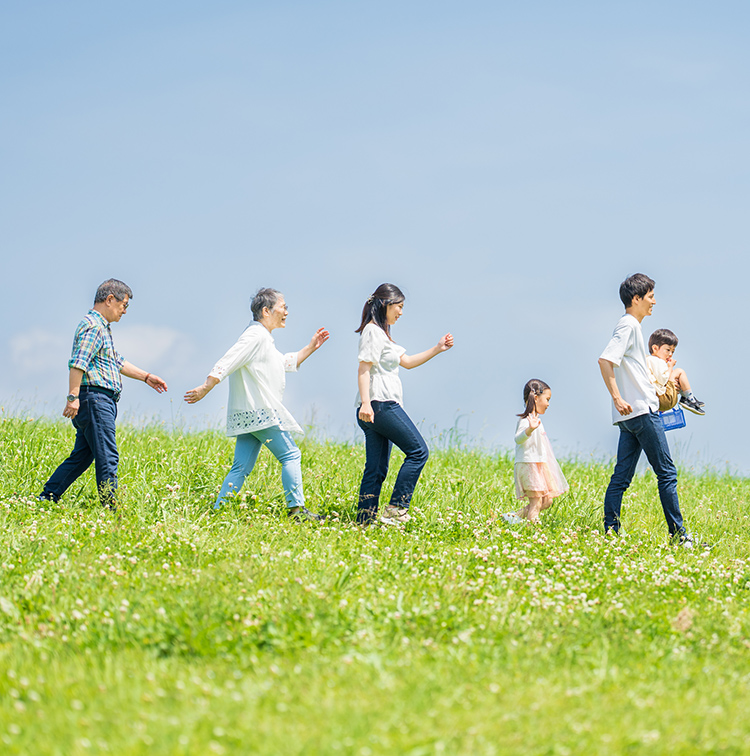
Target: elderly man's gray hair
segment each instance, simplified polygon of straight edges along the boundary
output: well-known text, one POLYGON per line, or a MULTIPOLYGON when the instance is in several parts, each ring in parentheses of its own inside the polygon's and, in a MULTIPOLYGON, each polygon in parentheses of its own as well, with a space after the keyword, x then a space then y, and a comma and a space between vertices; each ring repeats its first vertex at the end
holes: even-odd
POLYGON ((251 303, 251 309, 254 321, 260 321, 263 310, 266 306, 269 310, 272 310, 282 293, 272 288, 261 288, 254 296, 251 303))
POLYGON ((118 301, 123 301, 126 295, 129 299, 133 299, 133 293, 129 286, 117 279, 108 279, 99 286, 96 292, 94 304, 100 303, 105 301, 109 295, 113 295, 118 301))

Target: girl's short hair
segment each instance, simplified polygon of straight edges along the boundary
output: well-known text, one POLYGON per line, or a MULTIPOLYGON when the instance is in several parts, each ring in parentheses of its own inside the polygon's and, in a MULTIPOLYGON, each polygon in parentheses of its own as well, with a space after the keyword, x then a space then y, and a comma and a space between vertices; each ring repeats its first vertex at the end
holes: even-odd
POLYGON ((535 411, 535 404, 534 400, 536 396, 540 396, 547 390, 551 390, 548 384, 539 379, 530 379, 525 385, 523 391, 523 399, 525 406, 525 411, 517 416, 524 418, 531 414, 535 411))
POLYGON ((263 310, 266 306, 270 310, 272 310, 282 293, 272 288, 260 288, 254 296, 251 302, 251 312, 255 321, 260 321, 263 310))
POLYGON ((355 331, 355 333, 362 333, 366 325, 373 322, 383 330, 384 330, 390 339, 390 327, 387 322, 386 315, 388 305, 401 303, 405 301, 404 295, 396 285, 388 283, 382 283, 367 300, 363 308, 360 326, 355 331))
POLYGON ((656 329, 651 335, 648 342, 649 348, 649 354, 651 354, 654 346, 659 347, 666 344, 667 345, 675 347, 678 345, 678 339, 672 331, 668 329, 656 329))

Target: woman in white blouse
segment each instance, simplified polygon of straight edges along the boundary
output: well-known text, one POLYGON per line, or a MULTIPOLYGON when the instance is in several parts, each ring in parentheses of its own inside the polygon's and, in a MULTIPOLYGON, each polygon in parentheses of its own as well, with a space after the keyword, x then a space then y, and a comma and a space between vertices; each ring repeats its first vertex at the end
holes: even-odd
POLYGON ((251 308, 254 320, 237 341, 214 366, 204 384, 185 393, 184 400, 191 404, 199 401, 221 381, 229 375, 229 397, 227 411, 227 435, 237 438, 233 465, 224 481, 214 506, 219 509, 230 494, 238 492, 255 465, 261 447, 265 444, 282 464, 282 479, 289 515, 302 519, 322 519, 306 510, 301 477, 301 454, 291 435, 303 431, 282 403, 286 372, 293 372, 328 339, 329 333, 323 328, 318 329, 309 343, 298 352, 283 354, 276 349, 271 333, 275 328, 285 328, 288 311, 283 295, 274 289, 259 289, 252 301, 251 308))
POLYGON ((431 349, 413 356, 405 355, 406 350, 392 341, 389 330, 402 315, 405 297, 399 288, 392 284, 381 284, 368 299, 363 308, 361 324, 356 332, 360 334, 358 355, 359 363, 358 377, 357 420, 365 435, 366 461, 359 494, 357 521, 362 524, 372 523, 377 516, 381 487, 387 475, 391 450, 394 443, 403 451, 406 457, 399 471, 390 500, 379 519, 386 524, 406 523, 410 518, 408 511, 414 490, 429 453, 427 446, 419 431, 403 409, 403 397, 399 366, 409 369, 419 366, 453 346, 453 336, 448 333, 431 349))

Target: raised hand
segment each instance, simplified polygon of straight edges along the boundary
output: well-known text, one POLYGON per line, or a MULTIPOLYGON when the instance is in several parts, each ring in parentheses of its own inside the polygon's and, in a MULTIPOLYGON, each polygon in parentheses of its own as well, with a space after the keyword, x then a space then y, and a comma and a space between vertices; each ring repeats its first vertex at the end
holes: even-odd
POLYGON ((441 339, 438 343, 438 349, 442 352, 447 350, 453 347, 454 343, 453 334, 449 333, 444 336, 441 339))
POLYGON ((320 348, 325 341, 327 341, 330 335, 328 331, 324 328, 319 328, 315 333, 312 338, 309 344, 309 349, 313 352, 320 348))

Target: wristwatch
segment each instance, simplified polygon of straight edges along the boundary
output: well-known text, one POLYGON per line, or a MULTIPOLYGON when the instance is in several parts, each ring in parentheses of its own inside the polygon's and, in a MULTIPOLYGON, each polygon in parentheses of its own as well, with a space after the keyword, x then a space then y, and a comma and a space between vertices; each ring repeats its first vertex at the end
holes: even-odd
POLYGON ((68 402, 72 402, 80 398, 78 397, 80 396, 72 394, 68 394, 66 398, 68 402))

